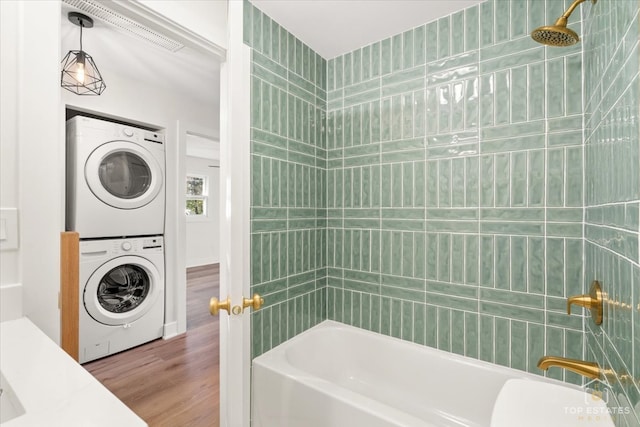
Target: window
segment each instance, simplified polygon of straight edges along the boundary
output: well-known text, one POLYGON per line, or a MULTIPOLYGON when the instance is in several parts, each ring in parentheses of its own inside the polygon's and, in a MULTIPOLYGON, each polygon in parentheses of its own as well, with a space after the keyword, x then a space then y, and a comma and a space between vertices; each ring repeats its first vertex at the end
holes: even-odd
POLYGON ((186 176, 186 205, 185 214, 189 216, 207 216, 208 185, 208 180, 206 176, 196 175, 190 175, 192 174, 186 176))

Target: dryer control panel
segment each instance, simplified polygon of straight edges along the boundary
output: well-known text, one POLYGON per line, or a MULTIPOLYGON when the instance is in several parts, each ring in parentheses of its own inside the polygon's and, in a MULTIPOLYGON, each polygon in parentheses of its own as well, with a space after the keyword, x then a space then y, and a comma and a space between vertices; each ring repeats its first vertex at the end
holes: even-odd
POLYGON ((82 240, 80 244, 80 255, 89 259, 95 257, 101 257, 117 255, 152 253, 163 253, 163 236, 151 236, 149 237, 121 238, 115 239, 82 240))

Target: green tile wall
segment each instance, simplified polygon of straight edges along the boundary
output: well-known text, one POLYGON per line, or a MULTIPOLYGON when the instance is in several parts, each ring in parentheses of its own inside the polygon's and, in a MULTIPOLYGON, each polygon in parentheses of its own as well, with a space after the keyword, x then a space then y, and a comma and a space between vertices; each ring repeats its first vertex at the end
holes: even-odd
MULTIPOLYGON (((583 292, 583 229, 582 58, 581 45, 565 49, 547 48, 532 41, 528 32, 563 13, 564 1, 488 1, 327 61, 327 220, 328 318, 475 358, 536 373, 538 359, 545 354, 583 358, 583 316, 566 316, 565 297, 583 292)), ((581 377, 553 368, 547 375, 579 383, 581 377)), ((581 28, 578 13, 572 27, 581 28)))
POLYGON ((252 313, 252 355, 257 356, 326 318, 326 263, 325 258, 326 226, 325 199, 326 153, 324 127, 326 112, 326 61, 306 45, 248 2, 244 2, 244 40, 251 48, 251 290, 264 296, 265 304, 261 310, 252 313))
MULTIPOLYGON (((329 318, 437 348, 535 373, 537 359, 544 354, 590 359, 640 378, 640 219, 638 29, 638 0, 586 2, 571 16, 570 25, 584 40, 573 47, 558 49, 535 44, 527 35, 535 28, 555 20, 570 2, 559 0, 491 0, 326 61, 253 6, 245 1, 245 42, 252 47, 252 289, 266 296, 266 308, 252 315, 254 357, 324 319, 329 318), (592 279, 600 279, 614 301, 601 328, 595 327, 577 311, 570 317, 565 314, 567 296, 586 292, 592 279)), ((640 398, 638 387, 612 386, 635 404, 640 398)), ((579 376, 553 368, 547 375, 576 383, 583 381, 579 376)), ((635 425, 620 418, 619 425, 635 425)))
MULTIPOLYGON (((640 87, 639 72, 640 50, 638 46, 640 35, 638 20, 639 1, 635 0, 621 0, 613 2, 598 2, 585 17, 585 71, 584 75, 585 95, 585 203, 586 209, 585 242, 585 281, 599 280, 612 303, 608 304, 602 327, 586 320, 587 340, 587 357, 603 366, 612 368, 620 375, 628 374, 640 379, 640 257, 639 250, 640 220, 640 152, 639 127, 640 87)), ((638 385, 612 382, 611 389, 616 400, 610 399, 610 406, 626 407, 626 401, 636 406, 640 400, 638 385)), ((640 418, 638 412, 626 418, 618 417, 617 426, 640 426, 640 418)))

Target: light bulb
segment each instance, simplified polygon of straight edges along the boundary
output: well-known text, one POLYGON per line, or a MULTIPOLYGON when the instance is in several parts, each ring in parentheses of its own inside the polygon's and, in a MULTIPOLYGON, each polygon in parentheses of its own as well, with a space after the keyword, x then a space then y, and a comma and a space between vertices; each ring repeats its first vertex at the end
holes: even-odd
POLYGON ((75 78, 80 84, 84 84, 85 76, 85 69, 84 62, 77 62, 76 65, 75 78))

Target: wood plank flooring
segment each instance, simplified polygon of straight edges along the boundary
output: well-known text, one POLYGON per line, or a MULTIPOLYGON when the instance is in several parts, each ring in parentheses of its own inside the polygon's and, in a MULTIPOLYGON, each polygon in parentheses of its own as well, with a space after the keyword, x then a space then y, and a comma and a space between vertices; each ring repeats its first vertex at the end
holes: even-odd
POLYGON ((219 280, 219 266, 215 264, 187 269, 187 332, 170 340, 159 339, 115 355, 85 364, 84 367, 106 387, 152 427, 219 427, 219 319, 208 314, 208 301, 213 296, 218 296, 219 280))

